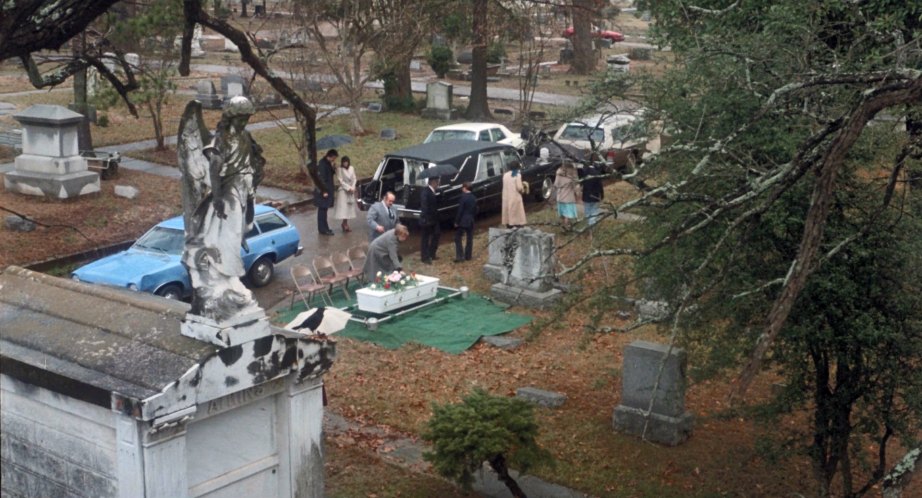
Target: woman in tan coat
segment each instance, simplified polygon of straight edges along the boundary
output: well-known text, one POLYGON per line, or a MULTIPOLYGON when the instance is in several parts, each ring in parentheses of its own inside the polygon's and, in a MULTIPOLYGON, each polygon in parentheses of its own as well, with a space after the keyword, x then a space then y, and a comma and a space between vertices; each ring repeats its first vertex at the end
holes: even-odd
POLYGON ((517 161, 513 161, 510 165, 510 170, 503 175, 502 206, 502 213, 501 222, 508 228, 523 226, 527 223, 522 195, 527 192, 527 184, 523 183, 521 172, 521 164, 517 161))
POLYGON ((357 181, 355 171, 348 156, 344 156, 341 160, 341 166, 336 170, 337 190, 334 201, 332 216, 335 219, 341 220, 341 227, 344 232, 351 232, 348 221, 356 216, 355 203, 356 205, 355 190, 357 181))

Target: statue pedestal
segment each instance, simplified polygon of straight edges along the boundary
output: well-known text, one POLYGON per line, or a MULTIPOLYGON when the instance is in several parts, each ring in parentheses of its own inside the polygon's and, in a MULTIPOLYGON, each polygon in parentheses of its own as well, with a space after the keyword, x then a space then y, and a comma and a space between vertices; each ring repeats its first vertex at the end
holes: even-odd
POLYGON ((211 343, 221 347, 230 347, 270 335, 270 326, 268 318, 263 310, 259 310, 236 318, 219 323, 211 319, 190 313, 186 315, 181 325, 181 334, 201 341, 211 343))
POLYGON ((61 200, 99 192, 100 188, 99 174, 91 171, 80 171, 62 174, 56 174, 14 170, 4 174, 4 189, 21 194, 53 198, 61 200))

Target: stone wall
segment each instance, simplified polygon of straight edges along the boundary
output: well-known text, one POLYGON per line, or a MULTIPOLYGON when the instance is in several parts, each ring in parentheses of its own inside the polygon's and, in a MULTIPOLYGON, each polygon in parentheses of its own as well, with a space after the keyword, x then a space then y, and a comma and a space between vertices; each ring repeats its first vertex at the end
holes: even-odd
POLYGON ((45 496, 108 497, 117 495, 116 472, 115 423, 112 411, 24 383, 6 375, 0 375, 0 413, 2 429, 2 453, 0 457, 3 496, 12 498, 45 496))

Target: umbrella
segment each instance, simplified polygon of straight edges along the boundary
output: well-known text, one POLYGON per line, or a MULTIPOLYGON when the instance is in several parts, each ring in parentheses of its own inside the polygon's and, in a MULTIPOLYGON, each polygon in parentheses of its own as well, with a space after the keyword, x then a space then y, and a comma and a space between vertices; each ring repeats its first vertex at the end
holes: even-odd
POLYGON ((317 141, 316 145, 318 149, 325 149, 338 147, 342 145, 352 143, 352 138, 347 135, 340 135, 329 135, 321 138, 317 141))
POLYGON ((347 324, 351 314, 340 309, 329 307, 323 307, 319 308, 313 308, 298 314, 291 322, 284 327, 286 329, 307 334, 322 334, 329 335, 341 331, 347 324))
POLYGON ((455 166, 447 163, 441 163, 420 172, 417 176, 417 178, 421 179, 453 175, 457 174, 458 170, 455 166))

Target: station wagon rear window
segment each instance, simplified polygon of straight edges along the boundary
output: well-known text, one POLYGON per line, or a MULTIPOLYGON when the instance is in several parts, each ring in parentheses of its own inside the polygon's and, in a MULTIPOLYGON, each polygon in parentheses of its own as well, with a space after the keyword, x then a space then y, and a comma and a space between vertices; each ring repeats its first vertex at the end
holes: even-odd
POLYGON ((286 227, 288 225, 278 215, 272 214, 268 214, 260 217, 256 220, 263 234, 264 233, 286 227))

